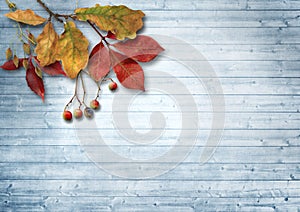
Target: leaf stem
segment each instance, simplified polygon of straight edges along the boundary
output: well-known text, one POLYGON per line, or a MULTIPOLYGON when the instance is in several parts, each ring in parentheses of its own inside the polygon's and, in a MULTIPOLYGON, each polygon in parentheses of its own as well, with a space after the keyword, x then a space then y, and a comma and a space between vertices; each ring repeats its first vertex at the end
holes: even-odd
POLYGON ((62 23, 65 22, 58 17, 61 16, 51 11, 42 0, 37 0, 38 3, 48 12, 50 16, 52 16, 58 21, 62 23))
POLYGON ((82 103, 79 98, 78 95, 78 83, 79 73, 76 78, 75 87, 74 95, 73 95, 71 99, 67 104, 64 109, 65 111, 73 101, 75 98, 75 96, 80 105, 79 106, 80 109, 82 105, 82 103))
POLYGON ((79 75, 77 75, 76 79, 75 90, 75 94, 76 98, 80 105, 79 106, 80 109, 82 105, 82 103, 79 98, 78 95, 78 81, 79 75))
POLYGON ((110 45, 106 40, 105 38, 94 25, 91 21, 87 20, 87 24, 88 22, 89 24, 96 32, 106 44, 108 47, 110 45))
POLYGON ((84 92, 83 95, 82 103, 87 107, 87 105, 85 103, 86 91, 84 81, 81 73, 79 73, 81 80, 83 92, 84 92))

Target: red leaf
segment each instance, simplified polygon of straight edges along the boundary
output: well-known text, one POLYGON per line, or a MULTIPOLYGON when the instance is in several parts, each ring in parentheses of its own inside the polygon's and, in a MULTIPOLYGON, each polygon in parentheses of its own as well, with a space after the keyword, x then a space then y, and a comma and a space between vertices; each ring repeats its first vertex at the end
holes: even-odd
POLYGON ((145 91, 144 84, 144 73, 142 67, 135 61, 134 60, 123 55, 111 50, 110 52, 113 65, 113 69, 116 74, 117 77, 120 82, 124 87, 132 89, 136 89, 140 90, 145 91))
POLYGON ((92 49, 92 50, 89 57, 90 58, 98 51, 100 51, 98 50, 102 47, 100 46, 103 45, 101 41, 92 49))
POLYGON ((41 66, 39 61, 35 56, 34 59, 37 65, 42 71, 51 76, 62 75, 67 76, 62 67, 61 63, 58 61, 57 61, 54 63, 50 65, 46 66, 41 66))
POLYGON ((107 35, 104 37, 115 40, 117 39, 115 34, 114 34, 110 31, 108 31, 107 35))
POLYGON ((44 87, 43 80, 36 74, 34 64, 33 66, 32 60, 29 60, 28 68, 26 72, 26 78, 27 84, 33 92, 34 92, 41 97, 44 102, 44 87))
POLYGON ((89 60, 88 67, 87 66, 88 71, 93 79, 97 81, 101 80, 104 77, 109 73, 110 69, 110 61, 109 50, 101 43, 100 43, 96 45, 92 51, 91 55, 92 55, 89 60))
POLYGON ((154 40, 154 39, 148 36, 138 35, 135 39, 131 40, 127 40, 124 42, 119 42, 112 45, 119 50, 124 53, 129 57, 134 59, 140 62, 148 62, 152 60, 160 53, 165 50, 154 40))
POLYGON ((20 58, 19 61, 18 67, 15 66, 13 60, 6 61, 2 66, 0 66, 2 69, 7 70, 16 70, 22 67, 23 67, 23 60, 26 58, 20 58))

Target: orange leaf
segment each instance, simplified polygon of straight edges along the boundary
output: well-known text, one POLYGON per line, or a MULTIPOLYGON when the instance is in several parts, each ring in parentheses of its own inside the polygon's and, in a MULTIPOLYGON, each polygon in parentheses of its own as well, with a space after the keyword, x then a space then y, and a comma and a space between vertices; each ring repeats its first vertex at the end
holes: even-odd
POLYGON ((87 8, 79 8, 75 10, 76 18, 81 21, 85 21, 89 20, 95 23, 101 30, 110 31, 116 35, 117 40, 122 40, 127 37, 132 39, 136 37, 136 32, 143 27, 143 23, 142 18, 144 17, 144 13, 140 10, 132 10, 124 5, 116 6, 104 6, 96 5, 95 7, 87 8))
POLYGON ((112 50, 110 51, 111 55, 111 58, 113 66, 113 69, 116 74, 117 77, 120 82, 124 87, 132 89, 136 89, 140 90, 145 91, 144 84, 144 73, 141 66, 135 61, 134 60, 116 52, 112 50))
POLYGON ((56 53, 58 41, 58 36, 51 22, 48 22, 45 26, 42 33, 38 36, 37 41, 37 46, 35 50, 36 54, 41 66, 46 66, 51 64, 55 62, 56 60, 56 53))
POLYGON ((64 26, 65 30, 59 39, 58 44, 56 59, 62 61, 62 65, 68 77, 75 78, 81 69, 85 68, 88 62, 89 57, 88 48, 89 43, 85 36, 82 33, 76 26, 74 22, 68 21, 64 26))
POLYGON ((44 23, 47 19, 44 18, 40 16, 35 14, 32 10, 28 9, 24 11, 22 10, 16 10, 16 11, 5 14, 5 16, 15 21, 27 24, 36 26, 37 25, 44 23))

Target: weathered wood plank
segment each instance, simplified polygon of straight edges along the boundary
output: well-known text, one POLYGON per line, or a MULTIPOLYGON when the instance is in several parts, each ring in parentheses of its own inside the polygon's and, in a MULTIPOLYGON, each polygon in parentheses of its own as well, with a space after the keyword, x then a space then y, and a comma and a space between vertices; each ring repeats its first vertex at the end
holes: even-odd
MULTIPOLYGON (((180 0, 157 0, 152 3, 145 3, 144 1, 134 2, 130 0, 114 0, 113 2, 109 0, 102 0, 100 5, 115 5, 124 4, 130 7, 135 9, 150 10, 170 10, 183 11, 181 10, 193 11, 202 10, 200 11, 217 10, 223 11, 240 10, 300 10, 300 5, 299 1, 295 0, 283 1, 285 0, 274 0, 270 1, 258 0, 236 0, 228 1, 218 0, 214 1, 208 0, 204 0, 200 1, 196 0, 190 0, 184 2, 180 0)), ((69 11, 75 9, 76 5, 76 1, 74 0, 66 2, 62 2, 58 0, 54 0, 50 1, 45 1, 50 8, 58 10, 69 11)), ((30 8, 36 10, 41 8, 37 3, 33 3, 29 0, 14 0, 20 7, 20 8, 25 9, 26 5, 30 5, 30 8)), ((93 6, 97 3, 99 3, 99 0, 92 0, 88 1, 78 1, 78 7, 89 7, 93 6)), ((0 7, 1 11, 7 9, 7 5, 3 4, 0 7)))
POLYGON ((219 28, 217 27, 226 28, 245 28, 260 27, 264 28, 273 27, 277 28, 282 27, 298 27, 300 23, 299 22, 298 11, 231 11, 182 11, 178 17, 178 11, 144 11, 146 14, 145 27, 152 27, 183 28, 191 27, 208 28, 219 28))
MULTIPOLYGON (((211 163, 209 162, 203 165, 199 165, 198 163, 192 163, 182 162, 177 167, 162 175, 154 179, 163 181, 176 180, 213 181, 253 181, 255 180, 260 181, 268 179, 269 180, 291 180, 291 176, 295 179, 300 179, 300 169, 298 164, 241 164, 211 163)), ((0 177, 7 180, 72 180, 99 180, 120 179, 106 172, 92 163, 11 163, 0 163, 1 172, 0 177)), ((158 164, 154 162, 152 169, 157 169, 158 164)), ((113 164, 108 164, 112 169, 115 165, 113 164)), ((127 167, 124 163, 124 169, 127 167)), ((162 162, 162 168, 164 165, 162 162)))
MULTIPOLYGON (((282 27, 300 27, 299 11, 269 11, 271 12, 263 11, 200 11, 184 11, 180 12, 180 16, 178 15, 178 11, 168 11, 164 10, 162 11, 142 11, 146 14, 145 23, 145 28, 161 27, 172 28, 188 28, 193 27, 202 28, 245 28, 260 27, 264 28, 273 27, 277 28, 282 27)), ((15 27, 15 23, 6 18, 4 14, 9 12, 9 10, 0 10, 0 28, 10 28, 15 27)), ((42 10, 43 11, 37 11, 38 14, 46 18, 49 14, 42 10)), ((77 22, 77 27, 87 27, 86 23, 82 22, 77 22)), ((54 23, 57 27, 62 25, 54 23)))
MULTIPOLYGON (((300 113, 226 113, 225 122, 225 129, 237 129, 241 130, 252 129, 288 129, 295 130, 299 129, 300 119, 300 113)), ((58 128, 73 128, 74 124, 66 123, 61 117, 63 112, 33 112, 1 113, 1 118, 0 123, 1 129, 8 129, 13 128, 17 129, 22 128, 27 129, 31 129, 33 124, 37 128, 57 129, 58 128), (28 124, 28 118, 29 116, 33 123, 28 124)), ((134 129, 141 130, 149 130, 150 119, 152 112, 143 112, 128 112, 129 121, 134 129)), ((98 129, 116 129, 116 128, 113 122, 112 113, 108 112, 98 112, 95 116, 95 121, 97 124, 98 129)), ((185 129, 189 130, 188 126, 181 126, 180 114, 177 112, 163 112, 166 122, 166 129, 185 129)), ((211 126, 212 116, 210 112, 199 112, 198 115, 199 128, 203 130, 210 130, 211 126)), ((131 126, 127 126, 127 119, 123 118, 119 121, 119 129, 130 129, 131 126)), ((194 113, 187 113, 186 117, 194 121, 194 113)), ((114 111, 115 115, 118 113, 125 113, 114 111)), ((155 125, 153 129, 158 129, 155 125)), ((88 125, 83 127, 88 128, 88 125)))
MULTIPOLYGON (((130 0, 113 0, 115 1, 107 0, 100 1, 98 0, 80 1, 72 0, 61 2, 63 1, 57 0, 46 0, 44 1, 47 5, 48 7, 54 11, 63 11, 61 12, 73 11, 76 7, 76 3, 78 3, 77 7, 91 7, 97 4, 101 3, 101 5, 125 5, 133 9, 147 10, 151 9, 152 10, 162 10, 163 8, 163 0, 156 1, 152 3, 146 3, 142 1, 138 2, 133 2, 130 0)), ((41 10, 42 8, 39 4, 30 0, 15 0, 14 2, 18 5, 20 9, 26 9, 30 4, 30 8, 34 10, 41 10)), ((1 10, 7 10, 7 5, 3 3, 0 7, 1 10)))
POLYGON ((179 0, 166 0, 165 5, 166 9, 181 10, 226 10, 224 11, 231 10, 266 10, 264 11, 273 10, 300 10, 300 5, 299 1, 295 0, 288 1, 280 0, 265 1, 263 0, 244 0, 222 1, 208 1, 210 0, 204 1, 191 0, 189 1, 183 2, 179 0))
MULTIPOLYGON (((1 155, 0 162, 10 163, 11 162, 17 163, 18 162, 34 162, 38 163, 53 162, 63 163, 64 162, 90 162, 82 146, 77 146, 0 146, 0 151, 1 155)), ((282 164, 291 163, 298 163, 299 157, 300 147, 226 147, 218 147, 210 160, 213 163, 259 163, 263 164, 276 163, 282 164)), ((113 146, 113 150, 124 157, 133 158, 150 159, 156 156, 158 157, 161 153, 167 152, 173 145, 167 146, 146 146, 146 147, 127 145, 119 145, 117 146, 113 146)), ((195 146, 191 153, 185 161, 186 162, 198 162, 201 153, 204 147, 195 146)), ((177 156, 186 150, 187 146, 180 146, 176 147, 176 155, 173 155, 164 162, 171 163, 177 160, 177 156)), ((122 167, 123 162, 117 163, 110 158, 103 159, 103 163, 109 163, 114 162, 116 167, 122 167)), ((108 146, 91 146, 97 153, 103 150, 99 148, 105 148, 108 146)), ((163 169, 163 162, 161 166, 163 169)))
MULTIPOLYGON (((300 78, 252 78, 254 79, 246 78, 221 78, 220 81, 223 89, 223 93, 227 95, 274 95, 300 95, 300 78)), ((1 95, 27 95, 32 94, 32 91, 28 88, 24 77, 20 78, 0 78, 0 85, 1 95), (19 88, 25 88, 20 90, 19 88)), ((62 94, 71 96, 74 92, 75 82, 65 78, 54 78, 49 77, 44 80, 45 83, 46 95, 58 95, 62 94)), ((207 95, 207 92, 200 82, 207 79, 195 78, 177 78, 191 93, 185 95, 207 95)), ((151 78, 151 71, 145 71, 146 78, 145 85, 146 91, 149 86, 151 81, 151 88, 160 88, 161 83, 175 88, 177 81, 169 78, 151 78)), ((97 90, 95 83, 88 79, 84 82, 89 85, 86 89, 88 94, 95 94, 97 90)), ((176 91, 171 95, 182 94, 182 91, 176 91)), ((107 89, 103 90, 103 94, 111 93, 107 89)), ((147 95, 151 90, 144 94, 142 93, 139 95, 147 95)), ((32 98, 38 99, 37 96, 32 95, 32 98)), ((119 89, 125 89, 121 85, 119 89)), ((213 79, 208 79, 209 83, 213 79)), ((215 95, 220 93, 211 93, 215 95)))
MULTIPOLYGON (((291 77, 296 78, 300 78, 300 61, 209 61, 209 63, 212 67, 216 73, 218 77, 223 78, 285 78, 289 78, 291 77)), ((196 75, 188 69, 183 65, 181 63, 185 64, 189 61, 183 61, 179 62, 170 60, 162 60, 166 58, 159 57, 154 63, 145 63, 141 66, 146 70, 159 70, 167 72, 173 76, 178 77, 193 77, 196 75)), ((0 70, 0 78, 20 77, 20 76, 24 77, 24 71, 8 71, 0 70)), ((204 66, 207 62, 199 61, 199 66, 204 66)), ((153 72, 149 77, 157 77, 157 74, 153 72)), ((5 63, 4 58, 1 58, 0 63, 1 64, 5 63)), ((205 75, 201 73, 198 73, 200 77, 205 77, 205 75)), ((5 45, 1 47, 4 49, 8 46, 5 45)), ((45 74, 44 77, 48 77, 45 74)))
MULTIPOLYGON (((225 95, 226 112, 242 113, 246 112, 251 113, 255 112, 260 113, 264 113, 268 112, 273 113, 279 112, 286 113, 296 113, 300 111, 300 96, 287 95, 277 96, 235 95, 225 95)), ((68 102, 70 95, 65 95, 61 94, 57 95, 47 95, 45 102, 42 107, 36 98, 29 98, 29 95, 0 95, 0 112, 30 112, 41 111, 45 112, 49 111, 56 112, 61 112, 64 105, 68 102)), ((169 97, 163 94, 159 94, 149 93, 150 94, 135 96, 134 105, 129 111, 156 111, 167 112, 175 106, 175 102, 169 97)), ((129 98, 132 98, 128 95, 120 95, 117 97, 113 94, 106 93, 99 98, 103 106, 101 111, 106 112, 111 112, 114 99, 117 98, 120 100, 119 107, 114 109, 114 111, 122 112, 127 111, 127 106, 124 101, 129 98)), ((211 100, 205 95, 194 95, 193 97, 199 112, 211 112, 211 100)), ((192 108, 188 102, 182 102, 185 108, 192 108)), ((95 96, 91 94, 87 95, 87 99, 93 99, 95 96)), ((175 95, 179 98, 183 98, 185 95, 175 95)), ((216 111, 221 111, 220 104, 216 111)))
POLYGON ((230 211, 250 209, 251 206, 253 210, 273 210, 274 208, 278 210, 289 208, 297 210, 297 203, 299 206, 299 200, 295 197, 289 197, 267 198, 263 197, 243 198, 231 198, 209 197, 197 198, 199 197, 163 197, 165 198, 157 197, 133 197, 127 196, 121 197, 121 196, 112 198, 108 197, 87 197, 45 196, 40 197, 36 196, 27 197, 25 196, 12 196, 10 197, 0 197, 0 207, 8 209, 18 209, 18 211, 37 211, 41 210, 60 211, 63 209, 75 211, 77 210, 84 211, 109 211, 113 210, 124 211, 130 211, 134 208, 139 211, 146 211, 150 210, 161 211, 165 211, 168 209, 179 211, 179 209, 184 208, 184 211, 190 210, 194 211, 198 209, 201 210, 205 209, 210 210, 212 209, 217 210, 230 210, 230 211))
MULTIPOLYGON (((299 146, 300 135, 299 130, 252 130, 224 130, 222 139, 219 146, 227 146, 246 147, 250 146, 257 147, 273 147, 299 146)), ((69 146, 78 145, 79 143, 76 130, 72 128, 68 129, 59 128, 55 129, 17 129, 5 129, 1 129, 0 137, 1 145, 28 145, 32 146, 37 145, 43 146, 52 145, 60 145, 69 146)), ((104 141, 111 146, 118 145, 124 145, 124 138, 120 137, 114 129, 113 130, 101 129, 101 135, 104 141)), ((166 136, 161 138, 157 144, 162 145, 170 145, 170 140, 175 140, 180 133, 179 130, 171 129, 167 131, 171 134, 166 134, 166 136)), ((198 136, 199 140, 204 140, 209 131, 200 129, 202 133, 198 136)), ((203 146, 203 144, 197 144, 197 146, 203 146)))
MULTIPOLYGON (((193 45, 196 49, 205 59, 199 59, 199 55, 194 56, 189 53, 190 48, 185 48, 181 45, 173 45, 167 46, 167 44, 162 44, 163 47, 167 48, 171 47, 174 48, 183 49, 178 53, 177 57, 181 59, 180 62, 189 61, 197 61, 200 65, 202 61, 241 61, 249 61, 247 62, 256 61, 268 61, 287 62, 293 61, 298 63, 300 59, 299 53, 300 45, 297 44, 293 45, 280 45, 282 44, 274 45, 226 45, 222 44, 214 45, 193 45)), ((168 58, 168 53, 164 52, 157 59, 160 61, 170 61, 170 58, 168 58)), ((21 45, 20 48, 16 48, 17 55, 21 57, 23 56, 21 45)), ((9 47, 9 45, 5 44, 2 52, 5 52, 5 49, 9 47)), ((3 58, 1 62, 4 62, 3 58)))
MULTIPOLYGON (((296 27, 288 28, 219 28, 199 28, 195 27, 185 28, 172 28, 172 34, 170 35, 170 28, 164 28, 166 27, 159 28, 155 27, 151 28, 149 27, 142 30, 142 34, 149 35, 153 34, 170 36, 181 39, 191 44, 238 44, 242 45, 249 44, 299 44, 298 36, 300 31, 300 28, 296 27)), ((9 43, 19 43, 18 37, 16 34, 17 28, 6 28, 6 30, 1 32, 0 37, 0 43, 6 45, 9 43)), ((95 43, 99 40, 99 35, 92 30, 92 28, 81 28, 81 31, 87 36, 89 40, 95 43)), ((31 32, 37 35, 41 32, 41 28, 32 28, 31 32)), ((56 30, 59 34, 63 32, 63 27, 56 30)))
POLYGON ((282 9, 291 11, 292 10, 298 10, 300 9, 300 5, 299 1, 295 0, 291 0, 287 1, 283 0, 273 0, 269 1, 257 0, 248 0, 247 9, 252 10, 250 9, 259 10, 267 10, 271 8, 275 10, 276 9, 280 10, 282 9))
POLYGON ((217 197, 225 197, 229 198, 233 197, 240 198, 250 197, 255 198, 259 197, 270 198, 282 197, 287 196, 299 198, 300 188, 300 181, 235 181, 213 181, 209 182, 201 181, 180 181, 181 186, 178 186, 178 181, 170 181, 166 183, 156 180, 141 180, 137 181, 123 180, 108 180, 104 181, 90 180, 79 181, 75 180, 70 180, 66 181, 62 180, 44 180, 40 181, 32 180, 20 180, 16 181, 6 180, 0 181, 0 192, 1 196, 5 196, 9 195, 13 196, 17 195, 36 196, 85 196, 108 197, 124 196, 135 197, 200 197, 204 198, 217 197))

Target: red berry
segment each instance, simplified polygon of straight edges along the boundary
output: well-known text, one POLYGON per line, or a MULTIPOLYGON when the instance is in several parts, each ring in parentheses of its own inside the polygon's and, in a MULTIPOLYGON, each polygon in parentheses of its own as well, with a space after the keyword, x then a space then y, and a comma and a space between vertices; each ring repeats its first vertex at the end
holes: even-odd
POLYGON ((97 100, 93 100, 90 102, 90 106, 92 109, 96 109, 95 110, 99 108, 100 104, 97 100))
POLYGON ((75 109, 73 113, 74 113, 74 117, 77 119, 80 119, 82 117, 83 113, 81 109, 77 108, 78 109, 75 109))
POLYGON ((111 82, 109 85, 109 89, 112 91, 116 90, 118 86, 116 82, 111 82))
POLYGON ((63 112, 63 116, 64 120, 69 121, 73 120, 72 119, 72 113, 70 111, 66 110, 63 112))
POLYGON ((91 108, 87 107, 86 107, 84 111, 84 115, 88 118, 93 118, 94 112, 91 108))

